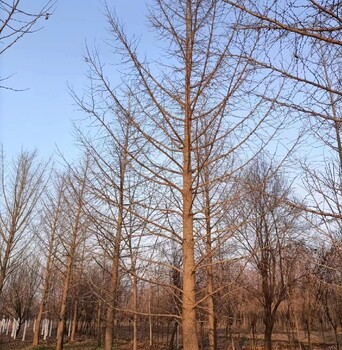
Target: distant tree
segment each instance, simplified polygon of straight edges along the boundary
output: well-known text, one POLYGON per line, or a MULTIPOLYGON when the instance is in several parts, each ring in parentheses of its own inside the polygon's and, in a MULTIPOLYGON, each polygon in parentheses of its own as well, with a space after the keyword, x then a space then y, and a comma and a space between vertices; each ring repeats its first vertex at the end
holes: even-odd
POLYGON ((84 211, 86 192, 87 177, 89 168, 89 160, 85 159, 84 163, 78 168, 69 166, 68 172, 66 175, 66 184, 63 201, 63 229, 59 238, 63 249, 59 254, 62 261, 62 292, 61 296, 57 334, 57 341, 56 350, 63 350, 63 342, 67 308, 67 304, 71 285, 72 278, 74 271, 76 258, 81 244, 85 240, 87 231, 87 220, 84 211))
POLYGON ((342 246, 341 241, 336 241, 331 247, 323 247, 319 248, 317 265, 313 275, 317 278, 317 287, 318 285, 317 298, 322 306, 325 317, 329 325, 334 332, 336 349, 340 349, 340 345, 338 333, 338 327, 342 321, 342 312, 341 301, 342 295, 341 291, 342 281, 340 266, 342 261, 342 255, 341 250, 342 246))
POLYGON ((244 193, 239 211, 241 216, 247 219, 246 224, 239 232, 238 238, 250 257, 246 266, 252 266, 258 276, 258 280, 246 285, 247 291, 258 299, 263 308, 264 334, 264 350, 272 350, 272 334, 276 318, 277 311, 281 303, 289 297, 290 291, 294 286, 298 278, 295 261, 297 254, 294 242, 294 235, 298 227, 299 211, 284 204, 290 196, 290 188, 279 171, 264 159, 259 157, 245 172, 241 180, 241 189, 244 193))
POLYGON ((60 175, 57 172, 51 184, 51 188, 45 194, 40 219, 41 221, 36 229, 40 232, 37 232, 38 241, 37 244, 40 248, 45 258, 44 261, 44 272, 43 272, 41 293, 37 316, 36 317, 36 325, 33 340, 33 346, 38 346, 39 340, 40 328, 46 306, 51 284, 51 275, 52 273, 54 260, 60 258, 56 255, 58 244, 58 238, 61 233, 61 221, 63 218, 63 192, 65 184, 65 179, 60 175))
POLYGON ((27 321, 33 317, 33 311, 36 306, 36 297, 38 293, 40 281, 40 273, 41 271, 38 259, 34 256, 30 257, 26 256, 25 259, 18 269, 8 277, 8 282, 3 290, 4 305, 5 305, 4 311, 18 321, 17 335, 19 333, 21 326, 25 320, 27 321))
POLYGON ((36 211, 39 200, 45 187, 45 179, 46 165, 40 162, 36 152, 28 152, 22 151, 14 161, 11 167, 6 161, 4 152, 2 148, 0 151, 0 251, 0 294, 5 284, 7 277, 11 275, 22 264, 24 253, 32 237, 32 231, 29 226, 36 217, 37 211, 36 211))

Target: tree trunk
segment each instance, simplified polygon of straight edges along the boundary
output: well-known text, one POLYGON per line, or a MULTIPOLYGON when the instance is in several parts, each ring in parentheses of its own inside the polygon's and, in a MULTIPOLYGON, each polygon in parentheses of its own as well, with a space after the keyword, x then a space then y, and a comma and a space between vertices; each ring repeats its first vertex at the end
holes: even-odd
MULTIPOLYGON (((213 268, 212 245, 211 219, 210 202, 210 196, 209 187, 205 185, 205 200, 206 204, 205 207, 206 229, 206 243, 207 267, 206 269, 207 297, 208 328, 209 344, 209 350, 216 350, 216 324, 214 303, 214 299, 213 292, 214 294, 213 277, 213 268)), ((209 178, 208 169, 205 169, 205 183, 209 183, 209 178)))
POLYGON ((44 284, 40 303, 37 317, 36 317, 34 334, 32 343, 33 347, 38 346, 39 342, 39 332, 41 325, 44 308, 49 288, 49 283, 51 271, 52 260, 54 252, 54 247, 57 228, 62 198, 62 188, 59 188, 58 195, 57 205, 54 214, 51 235, 49 242, 49 246, 44 279, 44 284))
POLYGON ((272 350, 272 336, 274 323, 273 320, 269 319, 270 320, 265 320, 264 340, 264 349, 267 350, 272 350))
POLYGON ((77 245, 77 238, 79 233, 82 213, 83 203, 83 198, 85 190, 86 180, 86 174, 88 162, 84 171, 84 177, 82 182, 80 191, 77 195, 77 210, 74 225, 72 231, 72 235, 68 253, 67 263, 67 267, 64 278, 64 283, 62 296, 61 303, 57 332, 57 339, 56 350, 63 350, 63 340, 65 324, 65 320, 68 296, 73 268, 77 245))
POLYGON ((71 254, 69 254, 68 258, 68 262, 67 269, 64 281, 63 291, 62 295, 60 312, 59 314, 59 318, 57 332, 57 339, 56 350, 63 350, 63 341, 65 325, 65 320, 68 294, 69 290, 72 271, 73 264, 74 252, 71 254))
POLYGON ((76 334, 77 322, 78 304, 77 299, 74 304, 73 316, 72 320, 71 329, 70 342, 75 342, 76 334))
POLYGON ((312 350, 311 333, 311 326, 309 320, 306 320, 306 327, 308 342, 309 350, 312 350))
POLYGON ((199 350, 198 340, 196 316, 195 271, 194 245, 193 222, 193 212, 192 207, 193 203, 192 180, 191 158, 192 153, 191 146, 191 119, 192 115, 191 108, 191 82, 192 60, 192 47, 191 43, 192 37, 192 0, 187 0, 186 21, 186 66, 185 89, 185 109, 184 132, 183 161, 183 189, 182 193, 183 205, 183 239, 182 243, 183 265, 182 316, 183 350, 199 350))
POLYGON ((98 306, 97 319, 97 347, 101 347, 102 343, 102 302, 100 298, 98 306))
POLYGON ((336 350, 339 350, 340 349, 338 337, 337 326, 336 324, 335 326, 333 326, 335 340, 336 350))
POLYGON ((149 346, 152 347, 153 343, 153 326, 152 322, 151 307, 151 298, 152 290, 150 285, 149 296, 149 346))
POLYGON ((137 335, 138 331, 137 324, 137 309, 138 305, 137 296, 137 277, 134 269, 133 282, 133 304, 134 308, 133 323, 133 350, 138 350, 138 342, 137 335))
POLYGON ((169 350, 173 350, 175 349, 175 345, 174 345, 177 334, 178 327, 178 323, 176 320, 174 323, 174 326, 172 330, 169 346, 169 350))
POLYGON ((117 231, 115 243, 115 249, 113 260, 111 275, 111 281, 109 294, 111 299, 108 306, 107 310, 106 319, 105 331, 104 350, 112 350, 113 343, 114 327, 114 322, 116 310, 117 298, 118 278, 119 266, 120 248, 122 231, 123 215, 123 189, 120 195, 120 204, 118 216, 117 227, 117 231))

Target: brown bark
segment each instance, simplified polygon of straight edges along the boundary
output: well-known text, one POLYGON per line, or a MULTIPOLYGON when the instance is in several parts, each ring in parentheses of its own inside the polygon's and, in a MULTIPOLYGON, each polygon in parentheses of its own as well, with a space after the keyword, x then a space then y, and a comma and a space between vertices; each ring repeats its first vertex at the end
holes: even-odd
POLYGON ((84 172, 84 176, 82 180, 80 192, 77 195, 77 210, 73 227, 71 235, 71 240, 70 244, 68 248, 67 267, 64 276, 63 289, 61 301, 61 305, 59 314, 59 318, 57 332, 57 339, 56 350, 63 350, 63 340, 65 325, 65 318, 66 314, 67 302, 71 280, 77 248, 77 241, 81 226, 81 219, 83 208, 83 199, 85 191, 86 181, 86 174, 88 165, 87 163, 84 172))
POLYGON ((73 312, 73 316, 72 320, 71 329, 70 342, 75 342, 77 326, 77 322, 78 306, 78 301, 76 300, 74 304, 73 312))
POLYGON ((204 180, 207 185, 205 187, 205 209, 206 231, 206 256, 207 265, 206 269, 207 297, 207 303, 208 325, 209 346, 209 350, 216 350, 216 323, 214 302, 214 298, 213 293, 214 293, 213 276, 213 264, 212 239, 211 216, 210 200, 209 175, 209 171, 206 166, 204 169, 204 180))
POLYGON ((98 305, 97 316, 97 347, 101 347, 102 345, 102 302, 100 298, 98 305))
POLYGON ((183 215, 183 239, 182 243, 183 263, 182 318, 183 346, 184 350, 199 350, 197 328, 196 314, 195 269, 194 246, 193 217, 193 212, 192 208, 193 204, 192 177, 191 160, 192 160, 191 137, 191 120, 192 116, 191 107, 191 83, 192 61, 192 35, 191 31, 192 23, 192 1, 187 0, 186 19, 186 65, 185 88, 185 107, 184 130, 183 159, 183 189, 182 193, 183 205, 182 217, 183 215))

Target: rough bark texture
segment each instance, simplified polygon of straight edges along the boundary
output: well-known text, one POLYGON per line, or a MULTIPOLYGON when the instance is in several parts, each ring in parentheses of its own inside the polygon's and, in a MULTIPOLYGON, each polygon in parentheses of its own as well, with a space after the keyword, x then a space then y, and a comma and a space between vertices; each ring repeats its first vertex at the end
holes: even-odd
POLYGON ((183 262, 182 319, 183 350, 199 350, 197 330, 196 312, 195 271, 194 246, 193 219, 193 207, 192 175, 191 162, 192 155, 191 144, 191 121, 192 117, 191 106, 191 86, 192 54, 191 32, 192 22, 192 5, 190 0, 188 0, 186 14, 186 66, 185 89, 185 107, 184 130, 183 165, 183 191, 182 195, 183 203, 183 240, 182 244, 183 262))

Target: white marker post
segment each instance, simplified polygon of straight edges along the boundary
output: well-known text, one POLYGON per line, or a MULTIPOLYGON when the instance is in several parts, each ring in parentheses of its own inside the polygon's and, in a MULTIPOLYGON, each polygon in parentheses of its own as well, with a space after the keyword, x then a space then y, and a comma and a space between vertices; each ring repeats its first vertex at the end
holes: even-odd
POLYGON ((26 334, 26 330, 28 325, 28 321, 26 320, 25 320, 23 333, 22 340, 23 341, 25 341, 26 334))

